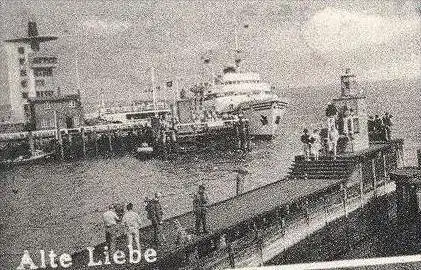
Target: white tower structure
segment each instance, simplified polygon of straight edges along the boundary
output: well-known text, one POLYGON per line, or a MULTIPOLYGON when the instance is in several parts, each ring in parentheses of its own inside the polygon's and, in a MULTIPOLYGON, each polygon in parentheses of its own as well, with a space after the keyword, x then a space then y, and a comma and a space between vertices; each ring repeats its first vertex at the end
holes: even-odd
POLYGON ((5 40, 2 45, 0 59, 0 122, 4 122, 14 124, 24 123, 28 121, 30 116, 29 98, 55 96, 57 91, 54 83, 53 70, 56 66, 57 60, 55 56, 40 52, 40 43, 51 41, 58 39, 54 36, 39 36, 36 22, 29 21, 28 26, 28 36, 20 38, 5 40))
POLYGON ((333 99, 333 103, 338 110, 343 120, 339 128, 341 134, 350 137, 350 151, 357 151, 367 149, 369 145, 368 129, 367 124, 368 120, 366 98, 356 86, 355 79, 355 75, 350 73, 350 69, 346 69, 345 74, 341 76, 341 94, 339 98, 333 99))

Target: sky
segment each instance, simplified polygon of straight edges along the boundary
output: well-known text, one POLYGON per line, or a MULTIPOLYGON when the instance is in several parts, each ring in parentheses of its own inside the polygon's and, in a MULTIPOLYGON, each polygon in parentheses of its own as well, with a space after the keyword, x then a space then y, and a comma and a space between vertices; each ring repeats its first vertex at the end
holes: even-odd
POLYGON ((180 85, 186 87, 198 82, 211 70, 216 73, 233 62, 234 32, 238 33, 239 46, 242 51, 242 69, 260 73, 263 79, 280 88, 311 86, 339 83, 339 77, 348 66, 362 80, 414 79, 421 76, 421 6, 420 1, 264 1, 170 1, 92 0, 88 1, 76 0, 3 0, 0 4, 0 40, 8 39, 26 35, 26 24, 29 19, 37 21, 40 35, 57 35, 59 39, 46 45, 43 49, 59 54, 59 66, 56 71, 56 78, 63 92, 73 93, 80 85, 83 99, 90 101, 96 100, 101 92, 107 100, 129 100, 143 98, 151 83, 150 70, 154 67, 157 84, 180 78, 180 85), (207 68, 203 66, 201 59, 204 55, 209 56, 211 61, 207 68))

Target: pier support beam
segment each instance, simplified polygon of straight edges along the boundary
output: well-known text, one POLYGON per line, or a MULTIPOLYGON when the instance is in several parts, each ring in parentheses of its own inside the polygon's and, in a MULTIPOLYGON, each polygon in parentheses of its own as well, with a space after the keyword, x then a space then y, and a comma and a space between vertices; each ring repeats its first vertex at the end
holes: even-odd
POLYGON ((99 149, 98 146, 98 135, 96 131, 94 130, 93 132, 95 144, 95 154, 97 157, 99 149))
POLYGON ((364 180, 362 170, 362 165, 361 163, 357 166, 359 166, 360 174, 360 203, 362 207, 364 204, 364 180))
POLYGON ((109 146, 109 150, 111 154, 113 151, 112 141, 111 136, 112 138, 111 133, 111 132, 112 131, 108 130, 107 134, 109 146))
POLYGON ((343 205, 344 213, 345 217, 348 217, 347 204, 347 189, 345 184, 341 184, 341 187, 343 195, 343 205))
POLYGON ((374 197, 377 197, 377 183, 376 166, 376 160, 375 158, 371 160, 372 173, 373 177, 373 189, 374 197))
POLYGON ((86 137, 84 128, 81 128, 81 137, 82 143, 83 157, 86 157, 86 137))

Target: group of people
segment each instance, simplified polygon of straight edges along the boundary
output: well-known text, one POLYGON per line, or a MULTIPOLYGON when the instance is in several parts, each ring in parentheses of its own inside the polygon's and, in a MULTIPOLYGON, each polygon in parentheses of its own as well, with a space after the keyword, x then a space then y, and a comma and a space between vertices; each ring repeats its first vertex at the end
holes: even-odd
MULTIPOLYGON (((126 206, 126 210, 120 219, 117 213, 115 204, 111 204, 106 212, 103 213, 103 220, 105 228, 105 232, 106 244, 109 250, 113 252, 116 250, 116 239, 119 234, 119 223, 124 227, 124 232, 127 237, 127 245, 134 249, 134 243, 140 251, 140 238, 139 231, 141 227, 141 219, 139 214, 133 210, 133 204, 129 202, 126 206)), ((166 239, 162 232, 163 218, 163 209, 160 202, 161 194, 156 192, 154 198, 145 197, 145 208, 147 216, 151 223, 153 232, 153 242, 156 246, 160 246, 166 239)), ((195 217, 195 232, 198 236, 202 233, 208 233, 206 219, 209 200, 203 185, 200 185, 198 192, 194 195, 193 202, 193 213, 195 217)), ((176 245, 182 245, 191 240, 191 235, 189 235, 185 229, 177 219, 173 220, 176 231, 176 245)))
MULTIPOLYGON (((318 160, 320 152, 323 149, 327 153, 332 153, 334 159, 337 153, 338 143, 340 137, 344 139, 339 148, 342 149, 348 147, 353 151, 353 146, 354 132, 359 132, 359 126, 358 119, 356 119, 354 110, 345 105, 338 110, 333 102, 326 107, 327 127, 320 134, 318 129, 315 129, 311 135, 306 128, 301 136, 301 141, 303 145, 303 153, 306 160, 313 159, 318 160)), ((375 115, 375 117, 369 116, 368 123, 368 135, 370 141, 389 141, 391 138, 392 115, 387 112, 382 117, 375 115)))
POLYGON ((320 151, 322 147, 322 144, 320 136, 319 131, 318 129, 314 129, 312 133, 310 135, 308 129, 304 129, 303 133, 301 136, 301 141, 303 145, 303 151, 305 159, 309 161, 310 157, 314 158, 314 160, 318 160, 320 151))
POLYGON ((312 158, 317 161, 322 150, 327 154, 331 153, 334 159, 336 158, 339 138, 341 133, 351 138, 354 129, 352 118, 354 114, 353 110, 345 106, 339 110, 336 108, 335 104, 331 103, 326 107, 327 127, 325 130, 314 129, 310 135, 308 129, 304 129, 303 133, 301 136, 301 140, 303 147, 303 153, 306 160, 312 158), (340 127, 341 131, 337 128, 340 127))
POLYGON ((380 118, 378 114, 373 119, 373 116, 369 116, 368 122, 367 125, 368 125, 369 139, 371 141, 389 141, 391 138, 391 132, 392 120, 391 122, 392 115, 387 112, 386 111, 382 118, 380 118))

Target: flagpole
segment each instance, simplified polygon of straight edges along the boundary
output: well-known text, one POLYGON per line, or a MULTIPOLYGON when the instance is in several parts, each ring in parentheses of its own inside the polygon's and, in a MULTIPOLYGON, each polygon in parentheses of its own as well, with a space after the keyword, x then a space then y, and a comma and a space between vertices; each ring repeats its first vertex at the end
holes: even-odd
POLYGON ((156 95, 155 78, 154 69, 152 66, 151 71, 151 77, 152 91, 153 107, 153 108, 155 112, 155 116, 157 116, 156 105, 156 95))
POLYGON ((78 57, 79 57, 78 48, 76 48, 76 55, 75 60, 76 70, 76 74, 77 90, 77 94, 79 95, 79 99, 81 99, 80 86, 79 68, 79 64, 78 57))

